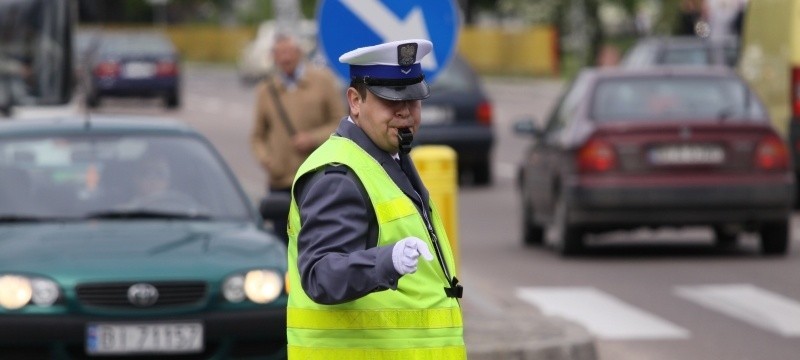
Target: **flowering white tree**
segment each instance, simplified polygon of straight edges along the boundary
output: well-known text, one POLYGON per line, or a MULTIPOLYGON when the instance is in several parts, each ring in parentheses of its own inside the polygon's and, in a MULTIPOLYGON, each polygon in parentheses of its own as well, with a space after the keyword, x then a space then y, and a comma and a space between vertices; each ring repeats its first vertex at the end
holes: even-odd
POLYGON ((299 0, 272 0, 273 12, 275 19, 277 32, 282 33, 286 33, 299 34, 299 28, 298 28, 301 18, 300 4, 299 0))

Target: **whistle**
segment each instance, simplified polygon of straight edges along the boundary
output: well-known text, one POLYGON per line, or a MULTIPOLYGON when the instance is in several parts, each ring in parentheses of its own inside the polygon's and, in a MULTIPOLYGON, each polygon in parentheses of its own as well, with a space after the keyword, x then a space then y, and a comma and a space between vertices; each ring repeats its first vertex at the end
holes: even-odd
POLYGON ((413 140, 413 134, 409 128, 398 128, 399 149, 402 153, 407 154, 411 151, 411 144, 413 140))

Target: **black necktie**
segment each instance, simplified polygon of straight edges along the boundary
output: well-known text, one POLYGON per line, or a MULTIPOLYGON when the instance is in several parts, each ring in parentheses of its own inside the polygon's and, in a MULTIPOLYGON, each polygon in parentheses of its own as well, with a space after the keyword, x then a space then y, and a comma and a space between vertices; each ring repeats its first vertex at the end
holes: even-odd
POLYGON ((413 182, 413 177, 410 173, 410 167, 405 165, 404 163, 407 162, 401 157, 395 160, 397 161, 399 166, 400 166, 402 172, 406 177, 413 188, 417 191, 417 187, 414 181, 413 182))

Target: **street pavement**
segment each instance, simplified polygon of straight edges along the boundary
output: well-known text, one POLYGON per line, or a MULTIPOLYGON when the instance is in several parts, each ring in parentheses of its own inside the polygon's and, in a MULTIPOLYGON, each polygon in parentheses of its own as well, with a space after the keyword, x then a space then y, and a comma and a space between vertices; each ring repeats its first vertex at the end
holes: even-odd
MULTIPOLYGON (((586 329, 579 325, 561 318, 545 315, 537 311, 522 310, 518 311, 500 311, 494 306, 483 304, 480 295, 469 291, 481 292, 477 287, 467 286, 462 304, 465 329, 465 338, 469 360, 594 360, 598 358, 593 337, 586 329)), ((212 135, 213 140, 227 140, 219 137, 226 133, 212 127, 218 125, 218 117, 213 115, 221 111, 243 110, 242 117, 246 119, 252 106, 249 102, 252 89, 241 90, 235 82, 230 84, 230 92, 239 94, 237 98, 248 103, 234 106, 221 106, 226 99, 219 99, 219 86, 227 86, 228 82, 211 86, 196 84, 186 87, 190 92, 187 97, 186 111, 205 111, 212 115, 200 116, 194 113, 183 115, 191 125, 212 135)), ((514 81, 499 80, 489 83, 498 102, 512 102, 529 104, 533 101, 543 103, 531 114, 541 119, 556 93, 555 89, 560 88, 560 81, 537 81, 537 87, 525 87, 528 83, 518 84, 514 81), (520 87, 528 90, 520 91, 520 87)), ((234 168, 247 170, 236 172, 241 176, 245 186, 255 189, 254 193, 260 194, 263 174, 249 162, 239 167, 233 162, 234 168), (254 169, 253 174, 246 172, 254 169)), ((204 71, 215 69, 202 66, 186 68, 193 75, 202 69, 205 77, 187 76, 187 81, 218 77, 226 80, 230 75, 230 70, 204 71)), ((220 150, 231 158, 248 158, 250 150, 220 146, 220 150), (234 150, 242 152, 227 153, 234 150)), ((516 109, 497 104, 498 116, 510 124, 510 119, 519 115, 516 109)), ((161 113, 161 109, 157 106, 145 112, 161 113)), ((239 139, 247 134, 237 134, 231 138, 239 139)))
POLYGON ((548 316, 533 312, 517 313, 501 315, 486 313, 466 299, 461 303, 464 317, 465 337, 469 360, 597 360, 597 354, 593 338, 589 332, 581 326, 558 317, 548 316))
MULTIPOLYGON (((462 302, 465 320, 465 339, 470 360, 594 360, 598 358, 593 336, 582 326, 559 317, 550 316, 528 309, 511 309, 509 306, 483 303, 483 295, 471 292, 491 291, 489 286, 470 286, 476 284, 468 280, 469 284, 465 285, 465 296, 462 302)), ((521 116, 532 116, 539 120, 544 119, 547 112, 555 101, 564 83, 557 79, 487 79, 486 86, 496 106, 496 130, 503 133, 511 124, 513 120, 521 116)), ((513 156, 517 155, 518 150, 510 154, 501 153, 502 149, 497 148, 496 153, 496 178, 513 178, 515 167, 513 156)), ((508 141, 521 141, 510 136, 508 141)), ((467 281, 471 274, 463 274, 467 281)))
MULTIPOLYGON (((723 252, 690 244, 620 247, 602 250, 578 261, 564 261, 544 249, 520 249, 516 232, 505 233, 505 229, 518 229, 518 224, 500 210, 515 199, 516 193, 508 188, 514 179, 520 151, 527 143, 526 139, 512 136, 511 125, 517 117, 529 115, 540 121, 545 119, 563 85, 559 79, 522 79, 488 78, 486 85, 495 103, 498 145, 495 151, 495 186, 484 189, 465 189, 459 200, 461 223, 473 225, 462 229, 462 257, 470 263, 459 272, 465 285, 465 297, 462 301, 467 349, 471 360, 498 359, 594 360, 599 358, 620 359, 797 359, 797 310, 797 251, 785 258, 758 258, 755 237, 747 235, 743 249, 723 252), (571 317, 575 322, 542 313, 541 306, 520 300, 513 292, 521 287, 554 286, 590 286, 596 292, 613 295, 626 308, 642 309, 679 326, 689 335, 679 341, 640 341, 642 332, 634 332, 631 338, 610 338, 595 331, 595 337, 582 327, 586 319, 571 317), (690 291, 703 307, 685 305, 686 296, 674 296, 676 289, 687 290, 712 284, 707 292, 690 291), (713 289, 732 287, 740 289, 725 297, 707 293, 713 289), (747 325, 723 318, 721 314, 745 321, 747 325), (494 227, 481 224, 496 223, 494 227)), ((94 113, 127 113, 178 118, 208 134, 239 176, 252 199, 263 194, 264 174, 242 141, 247 138, 252 114, 252 88, 244 88, 236 82, 233 70, 206 66, 187 67, 185 104, 180 111, 164 111, 159 101, 123 100, 110 101, 94 113)), ((43 109, 18 109, 20 118, 82 112, 82 108, 74 103, 67 106, 43 109)), ((701 229, 700 235, 673 235, 670 231, 660 236, 667 241, 675 240, 706 241, 701 229)), ((793 220, 793 234, 800 233, 798 215, 793 220)), ((625 245, 627 237, 610 238, 625 245)), ((611 323, 613 330, 619 330, 621 324, 611 323)))

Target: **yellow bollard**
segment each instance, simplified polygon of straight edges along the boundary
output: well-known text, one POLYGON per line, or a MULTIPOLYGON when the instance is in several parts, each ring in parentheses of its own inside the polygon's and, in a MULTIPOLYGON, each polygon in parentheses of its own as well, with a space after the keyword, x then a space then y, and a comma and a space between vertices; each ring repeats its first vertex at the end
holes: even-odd
POLYGON ((460 262, 458 248, 458 211, 457 155, 451 147, 440 145, 425 145, 412 148, 410 155, 419 173, 421 179, 429 191, 431 199, 439 210, 450 244, 454 258, 456 270, 460 262))

